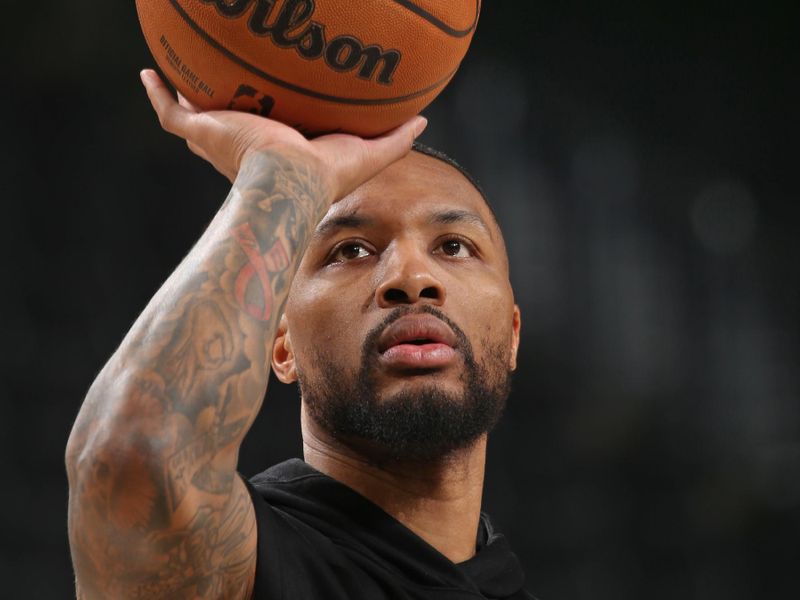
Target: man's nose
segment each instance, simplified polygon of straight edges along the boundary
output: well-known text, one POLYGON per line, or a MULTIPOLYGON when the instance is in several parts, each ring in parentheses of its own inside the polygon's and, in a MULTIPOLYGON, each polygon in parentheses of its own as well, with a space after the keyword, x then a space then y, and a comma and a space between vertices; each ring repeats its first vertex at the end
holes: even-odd
POLYGON ((386 269, 376 291, 376 299, 379 307, 386 308, 402 304, 414 304, 422 301, 438 306, 444 305, 446 293, 444 285, 434 273, 434 259, 426 250, 414 247, 413 243, 409 242, 396 245, 386 256, 386 269))

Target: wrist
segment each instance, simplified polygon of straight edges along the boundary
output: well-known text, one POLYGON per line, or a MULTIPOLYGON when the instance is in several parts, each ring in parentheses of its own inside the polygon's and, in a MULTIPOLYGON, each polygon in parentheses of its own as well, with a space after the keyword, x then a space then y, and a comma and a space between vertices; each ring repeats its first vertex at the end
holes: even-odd
POLYGON ((321 159, 311 152, 305 152, 290 148, 272 148, 249 150, 243 155, 238 174, 233 182, 233 190, 237 196, 263 200, 265 194, 272 196, 279 194, 285 198, 305 205, 318 220, 322 218, 336 198, 329 171, 321 159))

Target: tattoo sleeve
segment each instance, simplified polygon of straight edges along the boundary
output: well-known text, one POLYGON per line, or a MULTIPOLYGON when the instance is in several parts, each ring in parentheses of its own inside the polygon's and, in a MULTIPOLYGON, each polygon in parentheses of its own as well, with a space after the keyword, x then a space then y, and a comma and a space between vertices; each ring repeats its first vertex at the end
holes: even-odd
POLYGON ((255 521, 248 493, 235 471, 240 444, 261 406, 267 382, 272 342, 290 285, 313 229, 327 207, 327 197, 317 173, 301 160, 277 154, 264 154, 248 159, 229 196, 201 239, 154 297, 92 385, 77 419, 67 448, 67 468, 70 485, 69 530, 71 549, 81 598, 249 598, 255 564, 255 521))

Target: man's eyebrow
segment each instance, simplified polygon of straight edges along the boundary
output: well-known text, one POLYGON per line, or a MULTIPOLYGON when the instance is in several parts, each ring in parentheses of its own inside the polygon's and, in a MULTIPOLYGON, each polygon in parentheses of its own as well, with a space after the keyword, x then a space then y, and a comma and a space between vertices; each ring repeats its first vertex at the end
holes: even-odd
POLYGON ((470 223, 476 225, 481 228, 493 239, 494 237, 491 230, 480 216, 476 213, 467 210, 459 209, 450 209, 434 213, 429 219, 429 224, 440 225, 446 225, 456 223, 470 223))
POLYGON ((333 217, 322 222, 317 228, 315 232, 315 237, 325 238, 342 229, 353 229, 365 227, 372 225, 375 221, 373 218, 355 213, 351 213, 333 217))

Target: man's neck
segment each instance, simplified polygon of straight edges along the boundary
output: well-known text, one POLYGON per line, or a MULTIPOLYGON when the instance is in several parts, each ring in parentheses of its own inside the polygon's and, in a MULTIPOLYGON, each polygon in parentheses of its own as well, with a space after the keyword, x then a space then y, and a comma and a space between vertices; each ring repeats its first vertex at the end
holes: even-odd
POLYGON ((302 421, 305 461, 315 469, 346 485, 379 506, 454 563, 462 562, 474 556, 479 523, 485 465, 486 439, 485 435, 473 446, 436 461, 421 462, 376 460, 336 441, 312 421, 303 410, 302 421))

